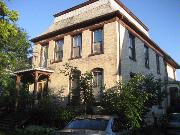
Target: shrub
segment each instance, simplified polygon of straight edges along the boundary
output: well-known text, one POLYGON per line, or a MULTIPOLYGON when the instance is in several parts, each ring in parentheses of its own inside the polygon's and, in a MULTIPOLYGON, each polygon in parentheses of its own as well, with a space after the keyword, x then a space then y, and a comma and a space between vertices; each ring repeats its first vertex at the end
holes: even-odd
POLYGON ((16 132, 17 135, 48 135, 54 130, 50 128, 47 128, 39 126, 35 126, 31 125, 33 126, 29 126, 24 129, 25 130, 21 129, 17 129, 16 132))
POLYGON ((122 82, 117 83, 117 85, 105 91, 103 95, 101 103, 105 113, 114 114, 120 115, 120 116, 124 117, 126 122, 130 125, 135 128, 140 128, 143 117, 149 110, 152 106, 161 103, 162 99, 163 99, 164 93, 161 92, 161 84, 160 80, 155 79, 154 76, 150 75, 145 76, 140 74, 136 74, 131 80, 125 83, 120 83, 122 82))

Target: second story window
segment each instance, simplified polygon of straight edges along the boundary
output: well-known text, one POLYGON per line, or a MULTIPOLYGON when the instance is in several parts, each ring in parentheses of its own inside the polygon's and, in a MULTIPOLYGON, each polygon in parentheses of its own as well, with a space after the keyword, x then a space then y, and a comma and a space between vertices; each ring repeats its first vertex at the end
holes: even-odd
POLYGON ((129 58, 135 61, 136 60, 136 56, 135 43, 135 36, 131 34, 129 34, 129 58))
POLYGON ((81 57, 81 53, 82 43, 82 34, 80 34, 73 37, 72 53, 72 58, 77 58, 81 57))
POLYGON ((156 54, 156 59, 157 69, 157 73, 160 74, 160 59, 158 54, 156 54))
POLYGON ((94 30, 93 33, 93 42, 92 53, 95 54, 99 54, 103 53, 103 30, 101 29, 96 29, 98 30, 94 30))
POLYGON ((59 40, 55 42, 55 52, 54 56, 55 58, 54 57, 55 62, 59 62, 62 61, 63 57, 63 50, 64 40, 59 40))
POLYGON ((44 44, 46 45, 42 45, 41 48, 41 52, 40 63, 40 67, 45 68, 47 67, 48 53, 48 44, 44 44))
POLYGON ((144 46, 144 53, 145 63, 145 67, 148 68, 149 68, 149 49, 145 44, 144 46))

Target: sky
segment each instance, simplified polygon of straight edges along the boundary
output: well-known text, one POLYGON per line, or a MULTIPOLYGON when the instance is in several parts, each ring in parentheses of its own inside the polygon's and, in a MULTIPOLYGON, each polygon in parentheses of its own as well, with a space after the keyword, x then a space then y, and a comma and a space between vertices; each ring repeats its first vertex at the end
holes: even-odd
MULTIPOLYGON (((180 0, 120 0, 145 24, 149 29, 150 37, 166 52, 175 60, 180 64, 180 0)), ((87 0, 12 0, 6 4, 10 9, 17 10, 20 16, 19 20, 17 23, 19 26, 25 29, 29 36, 29 39, 33 38, 39 35, 47 29, 53 21, 53 16, 54 14, 69 8, 86 1, 87 0)), ((180 69, 177 73, 178 80, 180 80, 180 69)))

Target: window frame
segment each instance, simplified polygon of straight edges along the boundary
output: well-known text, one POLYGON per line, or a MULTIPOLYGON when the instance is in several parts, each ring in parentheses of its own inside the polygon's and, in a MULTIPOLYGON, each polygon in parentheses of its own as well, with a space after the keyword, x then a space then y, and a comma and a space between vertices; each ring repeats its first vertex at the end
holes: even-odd
POLYGON ((92 36, 91 34, 92 38, 92 42, 91 49, 91 54, 93 55, 97 55, 105 53, 104 52, 104 31, 102 27, 101 28, 97 28, 93 30, 92 31, 92 36), (101 41, 95 42, 95 32, 97 31, 101 31, 101 39, 102 37, 101 41), (100 45, 100 52, 95 52, 94 49, 95 51, 94 46, 96 43, 100 43, 101 47, 100 45))
MULTIPOLYGON (((99 87, 103 87, 104 83, 104 70, 101 68, 97 68, 92 70, 93 78, 93 87, 95 88, 99 87), (102 81, 101 79, 101 84, 99 84, 98 77, 96 80, 96 86, 95 84, 95 80, 94 82, 95 78, 96 77, 97 77, 97 73, 101 73, 101 77, 102 81), (95 75, 96 72, 96 76, 95 75)), ((100 76, 99 74, 98 76, 100 76)))
POLYGON ((129 42, 128 40, 129 44, 129 53, 132 53, 130 54, 129 54, 129 58, 134 61, 136 61, 136 49, 135 45, 136 47, 135 42, 135 38, 136 38, 133 34, 129 33, 129 42), (131 41, 132 39, 132 43, 131 41))
POLYGON ((78 34, 73 35, 71 39, 72 39, 71 42, 72 40, 71 49, 71 59, 75 59, 83 57, 82 56, 82 33, 78 33, 78 34), (75 45, 74 42, 74 38, 80 36, 81 38, 81 42, 80 40, 81 44, 80 46, 73 46, 75 45), (80 52, 79 50, 79 56, 75 57, 73 56, 74 52, 74 48, 79 48, 80 52))
POLYGON ((144 63, 146 68, 150 69, 148 68, 150 68, 150 64, 149 53, 149 47, 146 45, 144 45, 144 57, 145 63, 144 63))
POLYGON ((160 57, 157 53, 156 55, 156 60, 157 70, 157 74, 161 74, 160 67, 160 57))
POLYGON ((64 55, 64 50, 63 49, 64 45, 64 39, 60 39, 55 41, 54 55, 54 62, 62 62, 64 55), (62 46, 62 50, 57 50, 59 51, 56 50, 58 45, 56 43, 60 41, 62 41, 63 43, 61 46, 62 46), (56 57, 57 59, 56 54, 59 53, 62 52, 62 58, 58 60, 57 61, 56 57))
POLYGON ((49 43, 45 43, 41 45, 41 49, 40 60, 40 67, 45 68, 47 68, 48 64, 48 59, 49 55, 48 51, 49 53, 49 43), (45 48, 46 50, 46 58, 45 55, 45 48), (43 61, 44 58, 44 63, 43 61))

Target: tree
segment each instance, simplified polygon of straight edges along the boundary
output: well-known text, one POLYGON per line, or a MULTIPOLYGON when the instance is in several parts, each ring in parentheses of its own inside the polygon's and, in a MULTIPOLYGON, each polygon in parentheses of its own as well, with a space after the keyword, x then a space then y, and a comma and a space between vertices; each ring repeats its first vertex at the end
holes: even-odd
POLYGON ((76 81, 76 86, 77 86, 73 91, 72 89, 71 95, 72 95, 71 97, 70 97, 73 104, 74 105, 84 107, 84 112, 91 112, 92 107, 95 100, 93 93, 93 85, 92 81, 93 77, 91 73, 87 71, 87 72, 83 74, 81 73, 80 72, 77 67, 73 67, 67 63, 64 65, 64 69, 62 69, 61 68, 60 73, 63 73, 64 75, 69 77, 69 80, 73 81, 74 80, 77 78, 79 79, 77 80, 76 81), (79 95, 79 97, 75 96, 75 97, 73 96, 75 94, 75 95, 79 95), (78 78, 77 76, 78 74, 78 78), (80 94, 77 94, 78 93, 80 94))
POLYGON ((28 41, 28 37, 26 32, 22 29, 16 26, 16 24, 15 24, 18 19, 18 13, 19 12, 8 9, 8 8, 3 0, 0 0, 0 64, 1 62, 0 69, 0 75, 1 75, 10 71, 15 71, 13 70, 21 69, 27 67, 28 60, 27 58, 28 52, 28 48, 30 48, 30 42, 28 41))
POLYGON ((18 19, 18 13, 19 12, 15 11, 8 9, 8 8, 3 0, 0 0, 0 39, 6 39, 11 35, 16 35, 17 33, 17 31, 15 23, 18 19))
POLYGON ((122 116, 124 116, 128 125, 130 125, 135 128, 139 128, 141 125, 142 120, 145 115, 153 105, 157 105, 159 103, 163 100, 164 95, 161 91, 161 84, 160 80, 155 79, 154 75, 149 75, 145 76, 141 74, 137 74, 131 79, 125 83, 120 82, 115 86, 105 91, 101 102, 102 106, 103 107, 105 112, 109 114, 116 114, 122 116))
POLYGON ((16 26, 16 22, 18 19, 18 13, 19 12, 8 9, 8 8, 3 0, 0 0, 0 77, 0 82, 1 98, 2 100, 5 97, 11 96, 10 100, 11 99, 13 99, 15 90, 15 79, 13 76, 13 71, 18 70, 26 68, 30 66, 29 63, 28 58, 29 52, 28 50, 31 46, 30 42, 28 41, 28 37, 26 32, 23 29, 16 26))

